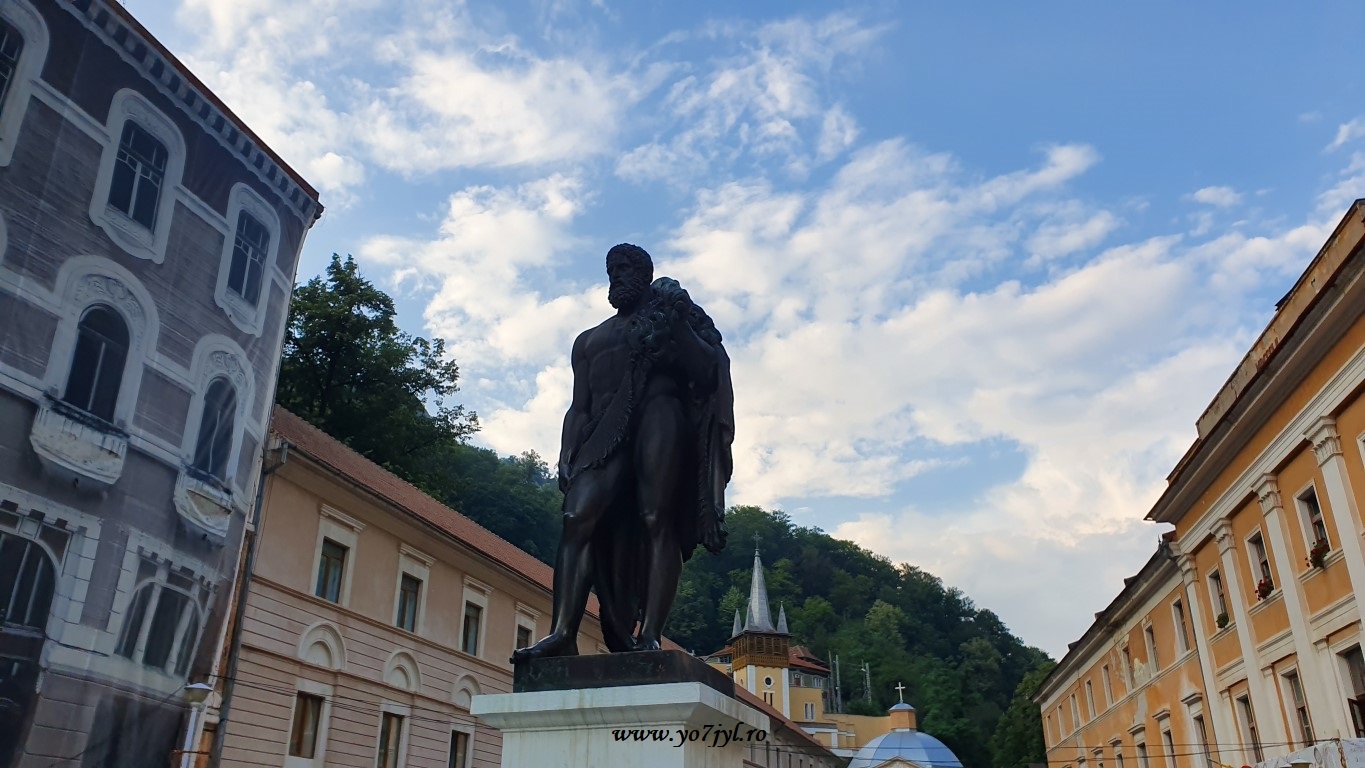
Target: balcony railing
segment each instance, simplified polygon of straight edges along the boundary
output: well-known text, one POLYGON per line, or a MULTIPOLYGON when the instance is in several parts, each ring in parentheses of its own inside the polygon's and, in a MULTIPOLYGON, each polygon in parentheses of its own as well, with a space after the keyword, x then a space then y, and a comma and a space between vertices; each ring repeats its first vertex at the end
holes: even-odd
POLYGON ((180 472, 174 493, 174 504, 181 519, 191 533, 202 535, 211 543, 217 546, 225 543, 233 512, 233 499, 231 491, 217 478, 192 466, 186 466, 180 472))
POLYGON ((102 490, 112 486, 121 476, 128 447, 129 436, 126 432, 103 420, 49 395, 40 404, 32 426, 30 443, 46 470, 60 479, 72 479, 77 485, 86 484, 102 490))

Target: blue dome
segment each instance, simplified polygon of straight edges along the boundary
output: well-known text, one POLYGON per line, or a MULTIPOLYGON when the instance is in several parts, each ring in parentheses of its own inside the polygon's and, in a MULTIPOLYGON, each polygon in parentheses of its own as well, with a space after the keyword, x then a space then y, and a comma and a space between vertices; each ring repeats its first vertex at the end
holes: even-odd
POLYGON ((875 768, 894 758, 900 758, 928 768, 962 768, 962 764, 947 746, 929 734, 909 729, 898 729, 875 738, 856 752, 847 768, 875 768))

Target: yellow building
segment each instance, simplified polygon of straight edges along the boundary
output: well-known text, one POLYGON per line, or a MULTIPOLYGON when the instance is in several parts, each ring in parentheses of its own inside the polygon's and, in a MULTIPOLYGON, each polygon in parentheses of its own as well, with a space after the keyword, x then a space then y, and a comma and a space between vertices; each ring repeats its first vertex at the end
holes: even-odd
POLYGON ((1361 609, 1355 595, 1365 593, 1362 503, 1365 499, 1365 398, 1365 202, 1358 199, 1278 307, 1272 320, 1197 422, 1197 439, 1172 471, 1166 488, 1146 519, 1172 525, 1153 556, 1075 644, 1034 696, 1041 708, 1049 763, 1070 768, 1137 768, 1284 763, 1286 755, 1319 765, 1360 762, 1365 736, 1365 662, 1361 648, 1361 609), (1345 740, 1342 750, 1321 749, 1330 740, 1345 740))

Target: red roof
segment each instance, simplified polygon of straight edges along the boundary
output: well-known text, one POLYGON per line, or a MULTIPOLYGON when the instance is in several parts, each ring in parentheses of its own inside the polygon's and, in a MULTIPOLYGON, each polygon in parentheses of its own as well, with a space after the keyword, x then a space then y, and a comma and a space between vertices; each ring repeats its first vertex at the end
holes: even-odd
POLYGON ((828 675, 830 671, 827 665, 806 646, 794 646, 789 648, 788 657, 789 666, 824 675, 828 675))
MULTIPOLYGON (((289 443, 292 451, 300 451, 314 461, 394 506, 447 533, 458 541, 552 593, 552 568, 461 514, 442 504, 419 489, 369 460, 284 408, 276 404, 273 412, 271 430, 289 443)), ((588 613, 596 617, 599 608, 595 596, 589 596, 588 613)), ((681 649, 666 639, 665 644, 671 649, 681 649)))

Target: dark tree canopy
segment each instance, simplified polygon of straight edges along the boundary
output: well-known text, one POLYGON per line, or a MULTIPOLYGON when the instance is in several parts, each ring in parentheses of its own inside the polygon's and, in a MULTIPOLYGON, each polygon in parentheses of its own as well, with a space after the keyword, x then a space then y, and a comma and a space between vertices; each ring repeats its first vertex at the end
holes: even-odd
POLYGON ((397 328, 393 299, 360 275, 355 260, 334 255, 324 277, 317 277, 296 288, 291 306, 277 397, 279 403, 363 455, 542 560, 551 562, 559 537, 558 515, 561 496, 543 460, 533 452, 502 458, 490 450, 468 445, 466 441, 478 428, 476 414, 449 400, 458 390, 458 364, 446 358, 443 340, 414 337, 397 328))
POLYGON ((743 609, 750 582, 753 534, 758 534, 771 603, 785 606, 794 643, 804 644, 828 661, 839 656, 845 712, 880 716, 897 700, 895 685, 904 683, 906 700, 916 707, 921 728, 944 741, 968 766, 1010 768, 1032 761, 1032 745, 1043 740, 1037 709, 1027 699, 1022 681, 1049 661, 1043 652, 1020 642, 991 611, 978 608, 963 593, 911 564, 895 564, 850 542, 834 539, 818 529, 796 526, 784 512, 734 506, 727 515, 731 546, 717 556, 697 556, 688 561, 669 627, 669 636, 686 648, 705 654, 720 649, 728 640, 735 609, 743 609), (862 664, 869 664, 870 689, 863 684, 862 664))

